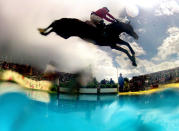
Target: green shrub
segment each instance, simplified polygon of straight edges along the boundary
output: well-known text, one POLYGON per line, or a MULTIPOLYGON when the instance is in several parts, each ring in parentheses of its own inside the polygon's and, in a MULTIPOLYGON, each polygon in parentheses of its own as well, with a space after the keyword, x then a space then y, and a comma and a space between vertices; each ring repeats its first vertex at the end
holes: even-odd
POLYGON ((51 91, 56 91, 57 93, 58 89, 58 85, 57 84, 53 84, 52 88, 51 86, 51 91))

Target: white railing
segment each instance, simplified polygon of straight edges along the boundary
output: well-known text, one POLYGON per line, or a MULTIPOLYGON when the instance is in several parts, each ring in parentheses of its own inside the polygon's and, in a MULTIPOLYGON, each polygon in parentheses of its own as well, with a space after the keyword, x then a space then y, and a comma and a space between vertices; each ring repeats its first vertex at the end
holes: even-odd
MULTIPOLYGON (((79 91, 80 94, 98 94, 98 93, 102 94, 113 93, 117 93, 117 88, 98 88, 100 89, 94 88, 80 88, 79 91)), ((66 93, 68 93, 70 90, 70 88, 68 88, 60 87, 59 90, 59 92, 66 93)))

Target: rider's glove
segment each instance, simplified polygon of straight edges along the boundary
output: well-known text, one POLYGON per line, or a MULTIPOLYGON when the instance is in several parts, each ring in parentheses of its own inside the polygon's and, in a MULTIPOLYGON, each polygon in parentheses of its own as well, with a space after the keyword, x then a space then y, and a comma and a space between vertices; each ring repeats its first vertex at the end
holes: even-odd
POLYGON ((116 19, 114 19, 114 22, 118 22, 118 20, 116 19))

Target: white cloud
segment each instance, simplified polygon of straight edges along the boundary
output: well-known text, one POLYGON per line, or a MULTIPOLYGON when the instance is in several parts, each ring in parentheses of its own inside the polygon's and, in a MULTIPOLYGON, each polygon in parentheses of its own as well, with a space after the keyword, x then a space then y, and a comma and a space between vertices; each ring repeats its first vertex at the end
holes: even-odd
POLYGON ((126 12, 129 16, 134 17, 138 16, 139 12, 139 11, 138 7, 134 4, 130 4, 126 5, 126 6, 125 10, 126 8, 126 12))
POLYGON ((125 73, 124 73, 125 75, 123 76, 135 76, 149 74, 151 73, 160 71, 165 70, 171 69, 179 66, 179 60, 171 61, 165 61, 157 64, 152 61, 144 59, 141 59, 137 58, 137 62, 138 66, 135 68, 130 68, 132 67, 125 68, 125 73))
MULTIPOLYGON (((16 62, 29 63, 38 67, 42 67, 47 65, 51 61, 55 61, 58 65, 58 70, 61 71, 73 72, 80 69, 89 67, 90 64, 93 71, 94 77, 95 75, 99 81, 104 78, 117 80, 117 71, 124 74, 124 77, 131 75, 152 72, 169 67, 173 67, 177 65, 178 61, 172 62, 166 62, 157 65, 150 61, 143 59, 138 58, 138 56, 145 55, 146 53, 140 45, 133 41, 132 42, 130 37, 128 43, 129 41, 136 54, 138 67, 132 67, 131 63, 125 53, 114 51, 120 55, 115 58, 112 58, 112 51, 104 52, 106 51, 101 50, 92 44, 83 41, 77 38, 71 38, 67 40, 63 39, 59 37, 53 33, 46 37, 40 35, 37 31, 37 27, 45 27, 49 25, 53 20, 62 18, 63 17, 69 17, 78 18, 82 20, 89 19, 90 12, 104 6, 108 6, 111 12, 115 17, 119 16, 121 11, 125 8, 125 4, 118 0, 109 1, 103 0, 92 0, 88 1, 80 0, 77 3, 76 0, 46 0, 48 1, 40 0, 36 1, 36 0, 27 1, 21 0, 16 1, 8 0, 4 1, 0 0, 0 17, 1 21, 0 26, 0 55, 7 55, 14 58, 16 62), (113 59, 119 64, 118 71, 113 64, 113 59), (22 62, 21 58, 25 58, 22 62)), ((159 48, 159 52, 157 58, 166 57, 172 54, 178 54, 178 48, 177 44, 179 37, 178 32, 178 28, 171 28, 167 31, 169 32, 169 37, 165 40, 163 45, 159 48), (174 45, 170 44, 174 41, 174 45), (166 46, 169 50, 165 50, 166 46)), ((176 12, 178 6, 175 6, 176 9, 171 11, 176 12)), ((141 32, 145 31, 143 28, 141 32)))
POLYGON ((169 58, 170 56, 175 54, 175 55, 179 56, 179 43, 178 45, 179 41, 179 28, 175 27, 170 27, 167 32, 168 32, 169 36, 163 40, 163 44, 162 42, 161 46, 158 47, 158 51, 157 56, 156 56, 153 58, 151 59, 157 61, 167 60, 168 56, 169 58))
POLYGON ((134 55, 139 56, 147 54, 146 53, 144 49, 138 44, 135 42, 131 42, 133 43, 130 43, 136 54, 134 55))
MULTIPOLYGON (((80 0, 77 2, 74 0, 65 1, 67 0, 58 1, 56 0, 50 0, 46 1, 42 0, 35 1, 37 0, 27 1, 22 0, 16 1, 6 0, 6 2, 0 0, 0 10, 1 10, 0 14, 1 22, 0 27, 2 27, 0 31, 0 50, 1 55, 14 59, 11 61, 26 64, 30 64, 39 68, 45 68, 47 64, 51 61, 55 61, 58 66, 57 68, 59 71, 72 72, 89 67, 91 65, 94 74, 98 80, 105 78, 112 78, 116 79, 116 69, 113 65, 111 56, 106 52, 99 49, 92 44, 83 41, 78 38, 71 38, 67 40, 58 37, 55 33, 51 33, 48 37, 41 36, 36 29, 40 27, 45 27, 49 25, 53 20, 59 19, 63 17, 67 17, 78 18, 82 20, 89 19, 91 11, 97 10, 99 8, 108 5, 109 9, 113 12, 113 15, 117 17, 122 9, 117 7, 115 11, 112 7, 118 3, 120 2, 117 0, 113 2, 104 0, 99 1, 97 0, 92 0, 88 1, 80 0)), ((119 6, 123 8, 121 4, 119 6)))
POLYGON ((155 15, 159 16, 162 15, 172 15, 176 13, 179 13, 179 3, 177 1, 173 0, 164 0, 162 1, 161 1, 159 6, 155 11, 155 15))
POLYGON ((157 55, 150 60, 143 59, 137 58, 137 61, 138 67, 130 70, 134 74, 139 75, 146 74, 159 71, 165 70, 177 67, 179 66, 179 59, 174 58, 176 59, 174 60, 170 59, 170 55, 171 56, 174 54, 178 56, 179 58, 179 47, 178 42, 179 44, 179 28, 175 27, 170 27, 167 31, 169 35, 168 37, 164 39, 162 45, 158 47, 158 51, 157 55))
POLYGON ((158 64, 154 64, 154 63, 150 61, 151 62, 147 61, 141 61, 145 64, 146 72, 150 73, 155 72, 156 72, 164 70, 171 69, 177 67, 178 67, 179 63, 179 60, 175 60, 177 61, 168 61, 162 62, 158 64))
MULTIPOLYGON (((146 32, 147 31, 143 28, 138 29, 138 32, 141 33, 141 34, 146 32)), ((139 24, 141 24, 140 22, 139 24)))

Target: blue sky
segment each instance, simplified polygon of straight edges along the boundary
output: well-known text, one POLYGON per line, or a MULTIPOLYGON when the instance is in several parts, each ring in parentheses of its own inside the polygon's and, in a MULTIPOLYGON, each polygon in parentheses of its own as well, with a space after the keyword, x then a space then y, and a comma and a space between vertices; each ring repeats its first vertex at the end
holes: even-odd
POLYGON ((57 64, 56 70, 67 72, 74 72, 78 70, 91 68, 93 75, 99 80, 104 78, 117 80, 117 75, 120 73, 127 77, 150 73, 179 66, 179 8, 179 0, 107 0, 67 0, 33 0, 29 1, 23 0, 14 1, 10 0, 0 0, 0 17, 1 21, 0 26, 0 51, 1 59, 7 59, 10 61, 25 64, 29 64, 42 69, 50 68, 48 64, 51 61, 55 61, 57 64), (75 37, 65 40, 53 33, 46 37, 42 36, 38 33, 37 28, 42 27, 42 28, 47 26, 54 20, 65 17, 72 18, 77 18, 81 20, 88 20, 91 12, 104 6, 106 6, 110 9, 110 13, 117 18, 124 20, 125 16, 130 21, 135 30, 139 35, 139 40, 135 40, 129 36, 124 34, 119 37, 129 42, 136 52, 136 58, 138 67, 133 67, 126 55, 118 51, 112 50, 108 47, 99 47, 75 37))

